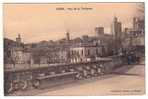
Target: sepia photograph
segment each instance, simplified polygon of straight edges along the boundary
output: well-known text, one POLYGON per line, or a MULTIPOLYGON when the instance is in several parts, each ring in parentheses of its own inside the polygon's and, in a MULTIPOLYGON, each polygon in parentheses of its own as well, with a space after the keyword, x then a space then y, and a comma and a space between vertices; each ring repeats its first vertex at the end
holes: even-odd
POLYGON ((97 96, 120 95, 145 95, 145 23, 145 2, 105 2, 107 3, 99 2, 73 2, 69 3, 3 3, 3 26, 4 58, 4 95, 7 96, 97 96))

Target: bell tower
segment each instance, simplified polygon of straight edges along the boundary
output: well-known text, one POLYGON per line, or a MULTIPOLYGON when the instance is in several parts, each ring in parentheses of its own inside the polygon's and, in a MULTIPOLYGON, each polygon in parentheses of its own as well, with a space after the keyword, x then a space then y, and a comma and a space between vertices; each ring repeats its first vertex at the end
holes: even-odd
POLYGON ((17 44, 18 46, 21 45, 21 35, 19 33, 18 36, 16 39, 17 44))

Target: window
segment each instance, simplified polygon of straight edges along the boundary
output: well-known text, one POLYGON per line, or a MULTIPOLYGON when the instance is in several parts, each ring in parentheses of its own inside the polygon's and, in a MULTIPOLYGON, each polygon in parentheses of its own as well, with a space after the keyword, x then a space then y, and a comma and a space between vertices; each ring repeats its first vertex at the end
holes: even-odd
POLYGON ((81 53, 83 57, 83 48, 81 52, 81 53))
POLYGON ((98 49, 96 47, 96 53, 98 56, 98 49))
POLYGON ((90 55, 90 50, 88 48, 88 55, 90 55))
POLYGON ((71 55, 73 55, 73 50, 71 50, 71 55))

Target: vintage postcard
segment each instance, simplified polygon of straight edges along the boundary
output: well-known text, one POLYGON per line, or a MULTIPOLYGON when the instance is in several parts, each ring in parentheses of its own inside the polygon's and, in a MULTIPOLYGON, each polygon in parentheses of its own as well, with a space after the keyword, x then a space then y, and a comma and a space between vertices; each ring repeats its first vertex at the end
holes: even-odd
POLYGON ((3 3, 3 13, 4 51, 4 95, 7 96, 77 96, 89 96, 112 95, 145 95, 145 6, 144 2, 109 3, 92 2, 92 3, 16 3, 3 3))

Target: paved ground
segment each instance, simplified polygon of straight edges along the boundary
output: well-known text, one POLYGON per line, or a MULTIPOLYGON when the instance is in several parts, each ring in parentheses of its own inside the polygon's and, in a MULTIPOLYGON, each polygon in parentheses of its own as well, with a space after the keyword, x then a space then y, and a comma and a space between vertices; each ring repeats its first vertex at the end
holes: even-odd
POLYGON ((144 69, 145 71, 144 61, 140 63, 142 64, 136 65, 131 65, 127 67, 123 67, 115 71, 110 75, 105 75, 107 76, 103 78, 105 79, 94 78, 86 80, 84 84, 84 82, 79 82, 76 84, 71 84, 68 86, 67 86, 57 89, 50 91, 49 91, 45 93, 37 94, 40 95, 143 95, 145 92, 145 84, 144 69), (128 67, 128 71, 127 69, 128 67), (125 72, 122 72, 123 71, 125 72))

